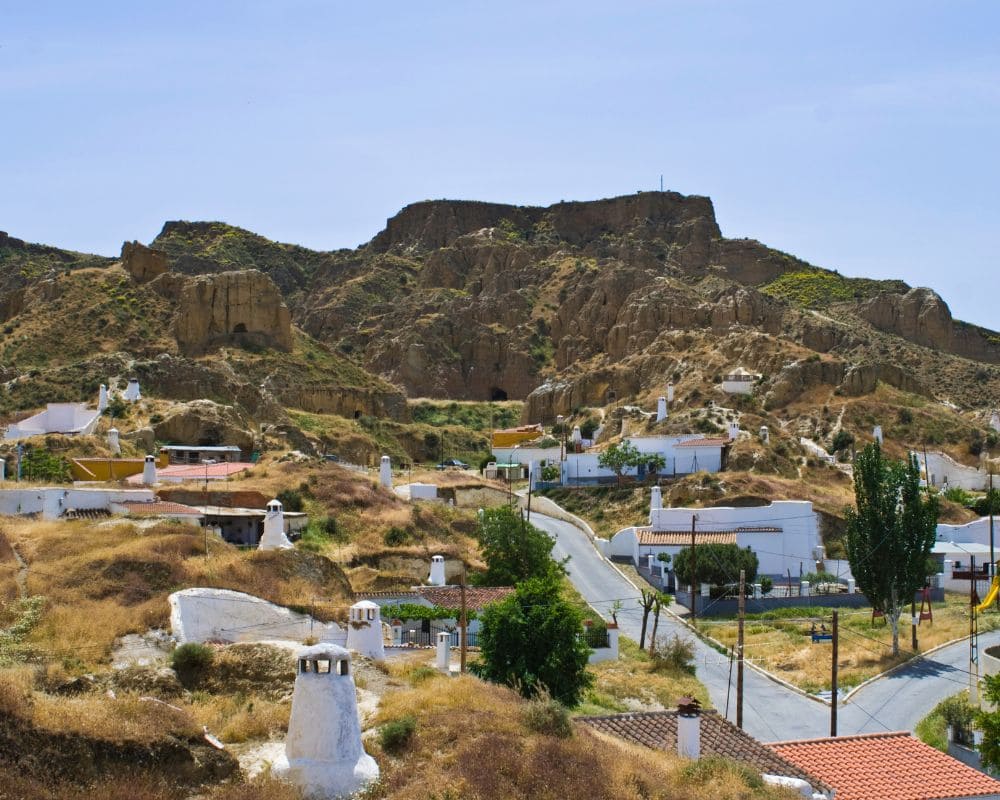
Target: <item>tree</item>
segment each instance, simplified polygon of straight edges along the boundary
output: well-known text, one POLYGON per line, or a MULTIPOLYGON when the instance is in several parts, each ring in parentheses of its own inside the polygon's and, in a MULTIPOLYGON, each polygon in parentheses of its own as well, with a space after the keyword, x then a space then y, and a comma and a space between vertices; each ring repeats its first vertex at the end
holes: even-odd
POLYGON ((683 548, 674 559, 674 571, 679 583, 684 585, 707 583, 717 587, 738 582, 740 570, 744 570, 746 583, 753 583, 759 566, 757 555, 749 548, 741 548, 735 544, 710 543, 698 545, 695 557, 697 574, 692 580, 691 567, 691 547, 683 548))
MULTIPOLYGON (((1000 770, 1000 711, 980 711, 975 714, 975 720, 983 734, 983 741, 979 748, 982 765, 993 770, 1000 770)), ((982 681, 983 689, 983 698, 994 708, 1000 708, 1000 676, 985 676, 982 681)), ((963 713, 955 713, 956 719, 948 719, 948 724, 955 726, 964 722, 971 728, 971 720, 965 719, 963 713)))
POLYGON ((640 649, 644 648, 648 617, 656 602, 657 593, 653 590, 644 588, 640 590, 640 596, 638 602, 643 611, 639 645, 640 649))
POLYGON ((656 593, 654 597, 653 608, 654 619, 652 632, 650 637, 649 648, 650 657, 654 656, 656 645, 658 625, 661 609, 670 604, 670 596, 662 593, 656 593))
POLYGON ((564 562, 555 562, 550 555, 555 542, 550 536, 524 520, 519 510, 504 506, 485 510, 480 520, 477 535, 487 570, 476 577, 475 582, 481 585, 498 586, 511 586, 533 577, 559 576, 565 573, 564 562))
POLYGON ((904 462, 884 458, 881 448, 876 442, 868 445, 856 458, 854 464, 855 508, 846 510, 847 528, 846 549, 853 576, 874 609, 882 612, 891 626, 893 655, 899 655, 899 620, 905 606, 910 604, 914 595, 925 583, 928 558, 935 541, 938 507, 935 496, 924 497, 921 492, 919 466, 913 455, 904 462))
POLYGON ((640 454, 637 448, 627 439, 620 443, 612 444, 599 454, 598 464, 601 468, 609 469, 615 473, 617 482, 620 487, 622 477, 627 467, 634 466, 640 454))
POLYGON ((577 608, 561 597, 559 580, 554 576, 528 579, 519 585, 514 593, 503 600, 489 605, 481 614, 482 627, 479 636, 481 662, 473 666, 473 671, 481 678, 514 687, 527 698, 544 691, 567 706, 576 705, 592 679, 586 670, 590 650, 582 636, 583 615, 577 608))

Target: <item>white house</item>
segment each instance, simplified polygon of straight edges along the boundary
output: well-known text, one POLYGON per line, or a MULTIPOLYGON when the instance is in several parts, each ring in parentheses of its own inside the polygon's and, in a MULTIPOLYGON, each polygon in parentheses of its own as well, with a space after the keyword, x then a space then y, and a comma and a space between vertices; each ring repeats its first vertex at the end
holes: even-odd
POLYGON ((714 543, 732 544, 753 550, 759 559, 758 575, 783 576, 790 570, 794 576, 814 571, 817 559, 821 557, 821 543, 818 520, 810 501, 776 501, 766 506, 755 507, 689 508, 651 508, 649 525, 625 528, 612 536, 607 555, 630 558, 636 565, 645 564, 662 552, 674 556, 691 543, 692 515, 694 520, 696 545, 714 543))
POLYGON ((738 367, 731 372, 723 376, 721 387, 723 391, 729 394, 749 394, 752 392, 754 385, 760 376, 757 374, 749 372, 742 367, 738 367))
MULTIPOLYGON (((706 437, 700 434, 683 434, 671 436, 632 437, 627 440, 640 452, 663 457, 665 465, 659 474, 670 476, 690 474, 700 471, 717 472, 724 468, 727 450, 732 441, 728 436, 706 437)), ((596 452, 568 453, 563 463, 562 482, 568 485, 605 482, 615 480, 615 472, 599 465, 600 453, 596 452)), ((644 465, 637 468, 633 467, 627 468, 623 474, 643 479, 649 472, 644 465)))
POLYGON ((96 409, 89 409, 85 403, 49 403, 45 410, 7 427, 4 438, 8 440, 55 433, 67 435, 84 435, 92 433, 96 426, 101 412, 96 409))
POLYGON ((942 489, 953 488, 959 488, 971 491, 986 491, 988 484, 988 471, 981 467, 972 467, 960 464, 943 452, 933 451, 926 453, 911 451, 910 455, 917 458, 921 472, 921 476, 926 480, 928 485, 942 489))
POLYGON ((130 502, 151 502, 156 499, 153 491, 146 489, 125 490, 115 489, 49 487, 11 488, 0 489, 0 516, 40 515, 44 519, 57 519, 62 516, 71 516, 79 512, 92 512, 113 513, 115 504, 130 502))
MULTIPOLYGON (((969 572, 972 560, 975 559, 977 573, 988 574, 990 557, 989 517, 983 517, 971 522, 959 525, 955 524, 939 523, 932 555, 939 561, 943 588, 950 590, 967 592, 969 587, 969 572)), ((1000 561, 1000 517, 996 517, 994 524, 994 554, 1000 561)))

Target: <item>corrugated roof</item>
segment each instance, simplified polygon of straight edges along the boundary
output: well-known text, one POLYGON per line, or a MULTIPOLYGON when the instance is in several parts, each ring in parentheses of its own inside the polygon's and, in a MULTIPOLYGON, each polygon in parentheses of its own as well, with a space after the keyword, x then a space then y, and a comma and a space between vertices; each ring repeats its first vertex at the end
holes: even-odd
POLYGON ((837 800, 939 800, 955 798, 1000 796, 1000 782, 925 744, 906 732, 886 733, 781 742, 769 745, 774 752, 801 768, 815 774, 835 789, 837 800))
POLYGON ((168 516, 183 515, 202 516, 202 512, 195 508, 178 503, 167 501, 126 501, 121 503, 128 513, 134 516, 168 516))
MULTIPOLYGON (((747 764, 759 772, 801 779, 810 783, 814 789, 824 791, 829 789, 820 775, 795 764, 778 754, 714 712, 707 710, 700 713, 700 746, 702 756, 712 755, 729 758, 747 764)), ((652 712, 636 712, 594 717, 578 717, 578 721, 604 733, 655 749, 677 753, 677 710, 652 712)))

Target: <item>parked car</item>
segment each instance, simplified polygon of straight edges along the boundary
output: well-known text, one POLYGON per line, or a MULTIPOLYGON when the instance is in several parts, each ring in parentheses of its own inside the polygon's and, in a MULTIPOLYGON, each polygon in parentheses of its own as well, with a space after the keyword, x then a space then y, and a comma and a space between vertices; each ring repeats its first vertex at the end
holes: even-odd
POLYGON ((330 462, 339 462, 340 460, 339 455, 331 453, 327 453, 322 455, 323 459, 330 462))
POLYGON ((470 465, 457 459, 446 459, 437 465, 437 470, 458 469, 468 469, 470 465))

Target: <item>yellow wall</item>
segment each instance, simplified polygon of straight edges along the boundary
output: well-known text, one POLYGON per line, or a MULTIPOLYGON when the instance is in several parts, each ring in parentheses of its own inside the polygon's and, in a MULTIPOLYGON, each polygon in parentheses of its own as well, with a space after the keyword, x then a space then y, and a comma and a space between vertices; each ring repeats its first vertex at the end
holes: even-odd
POLYGON ((525 431, 514 430, 506 431, 497 431, 493 433, 492 439, 494 448, 508 447, 537 439, 544 435, 537 428, 525 431))
MULTIPOLYGON (((113 459, 97 458, 75 458, 70 460, 70 470, 74 480, 85 481, 96 481, 123 480, 133 475, 142 473, 144 465, 144 458, 113 459)), ((157 469, 168 467, 169 459, 167 453, 160 453, 156 459, 157 469)))

